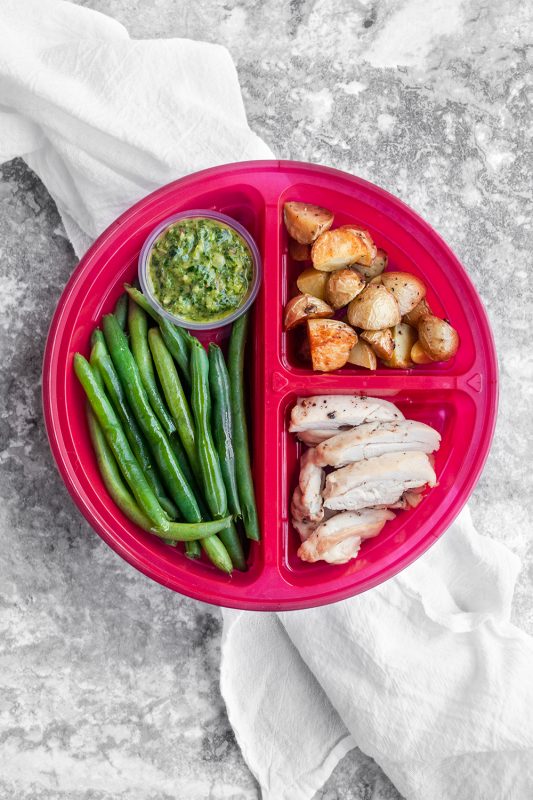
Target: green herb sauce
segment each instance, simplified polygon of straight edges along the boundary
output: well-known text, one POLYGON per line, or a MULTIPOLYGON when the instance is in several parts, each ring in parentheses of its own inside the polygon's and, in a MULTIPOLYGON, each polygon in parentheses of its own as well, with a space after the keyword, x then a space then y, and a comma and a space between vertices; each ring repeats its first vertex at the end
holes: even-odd
POLYGON ((154 296, 168 312, 193 322, 206 322, 218 320, 230 314, 242 304, 252 281, 253 267, 251 252, 241 236, 223 223, 205 218, 193 218, 175 222, 157 239, 152 248, 148 267, 149 279, 154 296))

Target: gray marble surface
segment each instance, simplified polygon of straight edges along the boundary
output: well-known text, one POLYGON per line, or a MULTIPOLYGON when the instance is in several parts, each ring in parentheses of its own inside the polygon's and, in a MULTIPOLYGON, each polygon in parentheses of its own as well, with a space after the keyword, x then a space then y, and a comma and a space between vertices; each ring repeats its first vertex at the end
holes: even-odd
MULTIPOLYGON (((533 363, 529 341, 533 304, 531 288, 531 54, 533 13, 530 4, 513 0, 363 0, 219 1, 215 0, 88 0, 82 3, 119 18, 136 38, 181 36, 224 43, 237 63, 250 123, 280 156, 334 165, 374 181, 401 197, 436 227, 465 264, 486 305, 494 330, 501 367, 501 405, 494 446, 470 505, 479 530, 509 545, 524 560, 514 603, 514 621, 533 634, 532 485, 530 467, 533 444, 533 363)), ((0 168, 0 260, 4 291, 0 294, 0 474, 2 551, 0 558, 0 797, 82 800, 252 799, 259 793, 234 740, 218 690, 220 619, 217 610, 171 593, 131 569, 93 533, 72 504, 56 472, 47 445, 40 407, 40 368, 47 328, 59 295, 76 261, 50 196, 20 160, 0 168)), ((323 800, 382 800, 400 797, 372 761, 355 750, 342 761, 317 797, 323 800)))

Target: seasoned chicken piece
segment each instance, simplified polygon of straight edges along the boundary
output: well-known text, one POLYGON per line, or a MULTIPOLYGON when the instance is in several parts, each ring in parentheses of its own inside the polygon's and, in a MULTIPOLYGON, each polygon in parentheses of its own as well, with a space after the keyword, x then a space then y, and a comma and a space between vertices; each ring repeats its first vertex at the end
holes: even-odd
MULTIPOLYGON (((320 514, 317 515, 317 519, 313 520, 309 519, 309 509, 305 504, 303 499, 302 492, 299 485, 294 490, 291 502, 291 515, 293 527, 297 530, 303 542, 307 539, 320 523, 324 516, 324 511, 322 507, 320 514)), ((331 514, 335 512, 328 512, 331 514)))
POLYGON ((306 509, 306 517, 311 521, 316 521, 322 519, 322 491, 324 487, 325 477, 324 471, 314 463, 314 449, 310 448, 302 456, 300 462, 299 486, 301 493, 301 506, 306 509))
POLYGON ((341 467, 351 463, 393 452, 417 451, 431 453, 439 448, 441 438, 438 432, 426 424, 411 420, 403 420, 391 422, 370 422, 335 435, 317 446, 313 452, 315 463, 320 467, 328 466, 341 467))
POLYGON ((428 485, 432 486, 436 485, 436 477, 427 454, 417 451, 410 452, 389 453, 354 463, 333 472, 327 476, 325 488, 323 494, 325 507, 336 510, 355 510, 373 506, 389 506, 397 502, 406 490, 428 485))
POLYGON ((318 526, 302 544, 298 551, 298 555, 303 561, 313 562, 321 560, 337 564, 345 563, 357 555, 362 540, 375 536, 381 531, 386 521, 395 518, 394 513, 386 509, 372 509, 367 508, 357 511, 337 514, 318 526))
POLYGON ((337 395, 324 395, 300 398, 292 410, 289 431, 296 432, 318 429, 322 430, 337 429, 343 426, 353 427, 367 422, 378 421, 384 422, 404 419, 402 412, 391 403, 385 400, 363 396, 337 395))
POLYGON ((319 444, 337 434, 340 429, 333 429, 329 430, 315 429, 316 430, 300 431, 297 435, 298 439, 309 446, 313 446, 319 444))

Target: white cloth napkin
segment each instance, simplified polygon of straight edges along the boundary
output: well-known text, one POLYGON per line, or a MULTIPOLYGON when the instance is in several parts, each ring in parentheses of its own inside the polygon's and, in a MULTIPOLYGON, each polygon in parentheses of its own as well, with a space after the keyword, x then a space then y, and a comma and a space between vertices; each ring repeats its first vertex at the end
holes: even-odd
MULTIPOLYGON (((533 641, 509 623, 509 611, 519 562, 504 546, 476 534, 466 510, 442 539, 415 564, 391 581, 350 601, 311 611, 273 614, 224 611, 221 687, 237 738, 266 800, 307 800, 321 787, 339 759, 356 744, 375 759, 408 800, 530 800, 533 796, 533 641)), ((123 26, 102 14, 55 0, 4 0, 0 6, 0 161, 21 155, 42 179, 56 202, 77 254, 81 255, 93 239, 123 210, 153 189, 184 174, 219 163, 273 156, 265 144, 248 129, 234 65, 224 47, 182 40, 132 41, 123 26)))

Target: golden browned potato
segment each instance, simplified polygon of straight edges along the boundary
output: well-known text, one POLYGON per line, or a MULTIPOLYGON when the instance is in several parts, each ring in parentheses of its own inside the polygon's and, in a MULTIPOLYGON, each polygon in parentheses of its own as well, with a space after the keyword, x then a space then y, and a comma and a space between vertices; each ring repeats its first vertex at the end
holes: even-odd
POLYGON ((353 264, 358 258, 364 254, 366 247, 361 237, 351 230, 344 228, 338 228, 334 230, 329 230, 319 236, 312 246, 311 255, 313 265, 316 269, 326 271, 333 271, 353 264))
POLYGON ((354 266, 363 277, 368 281, 375 279, 386 269, 388 262, 388 254, 383 250, 378 248, 375 257, 374 257, 370 266, 366 266, 360 263, 355 264, 354 266))
POLYGON ((369 231, 357 227, 353 225, 345 225, 340 227, 351 231, 354 233, 360 238, 364 246, 364 250, 358 259, 358 263, 369 268, 377 254, 377 249, 373 241, 369 231))
POLYGON ((328 276, 326 287, 326 301, 336 310, 345 306, 358 294, 366 287, 363 278, 354 269, 348 268, 344 268, 330 273, 321 273, 328 276))
POLYGON ((383 286, 370 284, 350 302, 347 311, 348 320, 351 325, 367 330, 381 330, 400 323, 401 317, 398 304, 393 294, 383 286))
POLYGON ((357 335, 351 327, 337 320, 325 319, 309 319, 307 325, 313 370, 326 372, 341 368, 345 365, 351 350, 357 341, 357 335))
POLYGON ((293 260, 298 261, 305 261, 310 260, 311 256, 311 250, 310 245, 301 243, 295 240, 296 239, 289 238, 289 253, 293 260))
POLYGON ((432 362, 432 359, 426 354, 421 345, 420 341, 416 341, 411 350, 411 360, 416 364, 427 364, 432 362))
POLYGON ((301 272, 296 282, 298 289, 305 294, 309 294, 322 300, 326 300, 326 286, 329 274, 310 267, 301 272))
POLYGON ((288 202, 284 204, 284 220, 289 234, 297 241, 302 244, 310 244, 314 242, 319 235, 330 228, 332 224, 334 216, 332 212, 327 209, 315 205, 299 202, 288 202))
POLYGON ((391 357, 383 362, 387 367, 404 369, 412 366, 411 353, 412 348, 417 339, 417 332, 415 328, 405 323, 400 323, 392 328, 391 332, 394 345, 394 349, 391 357))
POLYGON ((369 284, 376 285, 382 285, 382 275, 378 275, 368 281, 369 284))
POLYGON ((348 363, 366 368, 371 370, 375 370, 377 366, 377 361, 376 356, 370 345, 360 339, 359 339, 350 351, 348 358, 348 363))
POLYGON ((310 318, 321 318, 333 316, 333 311, 330 306, 320 299, 307 294, 300 294, 290 300, 285 307, 284 314, 284 326, 287 331, 310 318))
POLYGON ((422 348, 427 355, 434 361, 446 361, 453 357, 457 352, 459 345, 459 336, 455 329, 446 321, 432 315, 424 315, 419 319, 418 326, 418 337, 422 348))
POLYGON ((394 349, 394 345, 391 331, 388 327, 387 329, 374 331, 364 330, 360 333, 360 338, 369 343, 376 355, 383 359, 390 359, 394 349))
POLYGON ((419 321, 421 317, 428 314, 432 314, 431 308, 424 297, 411 311, 404 315, 402 321, 415 327, 417 327, 419 321))
POLYGON ((426 292, 426 287, 417 277, 409 273, 403 272, 387 272, 382 275, 382 283, 389 291, 393 293, 398 303, 400 310, 402 316, 412 311, 425 296, 426 292))

